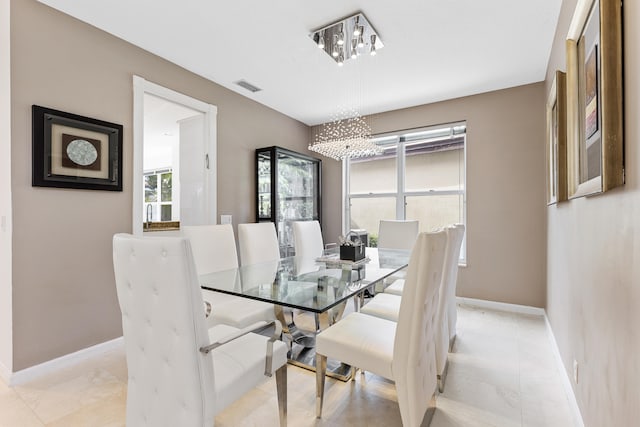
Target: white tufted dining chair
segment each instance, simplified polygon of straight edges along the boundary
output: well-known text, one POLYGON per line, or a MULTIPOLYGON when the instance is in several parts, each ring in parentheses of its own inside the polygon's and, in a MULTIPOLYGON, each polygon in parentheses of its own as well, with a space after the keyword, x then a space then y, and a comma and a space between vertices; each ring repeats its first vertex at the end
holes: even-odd
POLYGON ((395 295, 387 293, 378 293, 360 309, 361 313, 397 322, 401 307, 401 295, 395 295))
MULTIPOLYGON (((419 232, 419 221, 415 220, 380 220, 377 247, 385 249, 400 249, 411 250, 419 232)), ((403 283, 406 272, 403 270, 393 274, 392 276, 386 279, 384 283, 388 284, 390 282, 394 283, 400 281, 403 283)), ((376 285, 374 292, 381 292, 385 287, 384 285, 376 285)))
POLYGON ((296 256, 310 259, 314 259, 322 256, 324 252, 324 244, 320 226, 318 221, 293 221, 292 226, 295 252, 296 256))
MULTIPOLYGON (((197 271, 199 275, 237 268, 238 263, 235 239, 232 226, 228 224, 216 225, 181 226, 182 235, 189 238, 197 271)), ((272 304, 248 299, 213 291, 202 289, 203 299, 211 304, 211 314, 207 319, 207 323, 211 326, 218 324, 226 324, 240 329, 259 321, 269 321, 274 319, 274 308, 272 304)))
POLYGON ((465 229, 464 225, 457 224, 446 228, 447 236, 447 250, 445 260, 445 264, 437 311, 437 324, 439 325, 436 334, 436 361, 438 376, 438 387, 440 392, 443 392, 448 368, 448 355, 450 348, 450 325, 449 318, 453 316, 455 329, 456 309, 456 286, 458 266, 461 247, 465 229))
POLYGON ((323 402, 327 357, 358 367, 394 381, 403 425, 407 427, 415 427, 429 424, 435 408, 434 399, 437 384, 434 347, 435 319, 435 309, 438 299, 438 291, 441 280, 446 242, 445 232, 419 234, 410 258, 398 323, 392 321, 354 312, 316 336, 316 377, 317 387, 316 408, 317 418, 321 417, 323 402))
POLYGON ((280 259, 280 253, 277 235, 274 222, 262 222, 260 223, 247 223, 238 225, 238 240, 241 265, 247 265, 276 260, 280 259))
MULTIPOLYGON (((264 277, 264 281, 268 281, 271 274, 275 277, 277 270, 280 257, 280 250, 274 222, 262 222, 260 223, 244 223, 238 225, 238 240, 240 256, 240 261, 242 266, 257 264, 262 264, 259 274, 264 277)), ((283 324, 287 336, 295 334, 297 330, 294 319, 294 315, 292 310, 288 308, 275 307, 279 313, 275 315, 283 324), (284 313, 291 313, 291 324, 284 317, 284 313)), ((245 279, 251 282, 256 280, 255 269, 247 273, 252 277, 245 279)))
MULTIPOLYGON (((379 225, 378 247, 389 249, 412 249, 419 232, 419 221, 415 220, 380 220, 379 225)), ((384 293, 379 293, 361 309, 363 313, 383 318, 397 322, 398 315, 400 308, 400 298, 405 281, 404 276, 405 272, 402 271, 395 274, 389 279, 394 281, 388 286, 383 289, 384 293)))
MULTIPOLYGON (((320 268, 315 261, 316 258, 321 257, 324 253, 324 243, 320 226, 319 221, 293 221, 292 225, 296 262, 296 269, 299 274, 319 270, 320 268)), ((316 330, 320 330, 320 318, 318 313, 314 313, 314 317, 316 330)), ((329 318, 333 319, 334 313, 333 309, 328 309, 329 318)), ((354 306, 358 306, 354 298, 354 306)), ((341 274, 341 270, 336 273, 341 274)))
POLYGON ((384 293, 400 296, 402 295, 402 291, 404 286, 404 279, 396 279, 392 284, 388 286, 384 289, 384 293))
POLYGON ((449 265, 449 271, 447 271, 448 278, 447 281, 448 283, 445 291, 446 295, 446 310, 447 326, 449 337, 449 350, 451 351, 455 340, 456 334, 457 313, 456 298, 456 293, 458 270, 458 263, 463 239, 466 230, 464 224, 457 224, 453 227, 457 228, 455 237, 456 241, 456 252, 452 259, 452 261, 449 265))
POLYGON ((395 249, 404 249, 411 250, 418 235, 419 231, 419 221, 415 220, 380 220, 379 225, 378 242, 377 244, 378 248, 395 249))
MULTIPOLYGON (((450 326, 449 317, 452 315, 455 323, 456 307, 455 293, 459 258, 464 229, 464 225, 459 224, 445 228, 447 240, 442 279, 436 313, 436 358, 438 385, 439 391, 443 393, 448 365, 448 353, 450 349, 450 326), (450 313, 453 308, 453 314, 450 313)), ((361 309, 362 313, 397 322, 400 310, 401 296, 388 293, 378 294, 361 309)))
POLYGON ((212 427, 215 415, 275 372, 279 405, 280 426, 286 425, 286 345, 280 341, 249 332, 250 328, 242 330, 225 325, 219 325, 207 330, 202 309, 203 301, 188 239, 180 237, 137 237, 127 234, 116 234, 113 239, 113 261, 118 300, 120 305, 128 371, 126 422, 128 426, 151 426, 212 427))

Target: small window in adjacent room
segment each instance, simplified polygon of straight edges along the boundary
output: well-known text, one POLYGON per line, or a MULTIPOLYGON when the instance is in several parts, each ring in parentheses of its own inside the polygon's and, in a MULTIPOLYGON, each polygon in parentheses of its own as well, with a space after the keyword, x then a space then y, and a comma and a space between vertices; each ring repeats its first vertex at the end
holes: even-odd
POLYGON ((144 221, 147 223, 162 221, 162 222, 173 221, 172 212, 173 194, 172 177, 172 173, 171 169, 166 169, 162 170, 150 171, 144 173, 144 195, 145 199, 144 214, 144 221))
MULTIPOLYGON (((444 226, 456 223, 466 224, 466 198, 465 169, 466 123, 456 123, 375 136, 373 141, 384 149, 378 156, 349 160, 345 165, 347 169, 345 187, 350 199, 344 214, 350 230, 366 230, 370 247, 377 244, 378 223, 382 219, 415 219, 420 221, 420 231, 429 231, 444 226)), ((466 236, 460 253, 460 263, 466 263, 466 236)))

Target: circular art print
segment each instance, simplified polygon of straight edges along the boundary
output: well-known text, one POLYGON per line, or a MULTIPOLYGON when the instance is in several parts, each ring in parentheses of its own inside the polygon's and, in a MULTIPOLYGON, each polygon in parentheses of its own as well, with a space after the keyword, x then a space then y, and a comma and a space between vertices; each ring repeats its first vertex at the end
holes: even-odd
POLYGON ((95 139, 64 134, 62 136, 62 166, 84 169, 96 170, 100 170, 100 141, 95 139))

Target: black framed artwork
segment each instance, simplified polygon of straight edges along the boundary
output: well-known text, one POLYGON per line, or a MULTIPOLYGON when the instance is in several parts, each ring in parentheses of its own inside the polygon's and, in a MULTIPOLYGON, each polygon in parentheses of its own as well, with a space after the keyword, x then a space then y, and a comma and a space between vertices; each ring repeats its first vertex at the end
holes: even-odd
POLYGON ((32 186, 115 191, 122 191, 122 166, 123 126, 121 125, 35 105, 32 105, 32 186))

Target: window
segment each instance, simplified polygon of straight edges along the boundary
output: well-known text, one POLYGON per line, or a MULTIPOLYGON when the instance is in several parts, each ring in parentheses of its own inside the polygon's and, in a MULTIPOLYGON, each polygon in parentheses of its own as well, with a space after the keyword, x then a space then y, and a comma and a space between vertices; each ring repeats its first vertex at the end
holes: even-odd
MULTIPOLYGON (((378 156, 345 161, 345 188, 349 198, 345 208, 346 228, 352 230, 367 230, 370 246, 376 246, 380 219, 414 219, 420 221, 420 231, 428 231, 454 223, 466 223, 465 147, 466 139, 466 123, 452 124, 381 135, 374 138, 374 142, 383 148, 383 152, 378 156)), ((462 242, 461 262, 466 262, 466 242, 462 242)))
POLYGON ((166 170, 154 171, 144 173, 144 196, 145 207, 144 209, 145 215, 144 222, 165 221, 172 221, 172 201, 173 197, 172 174, 171 168, 166 170))

